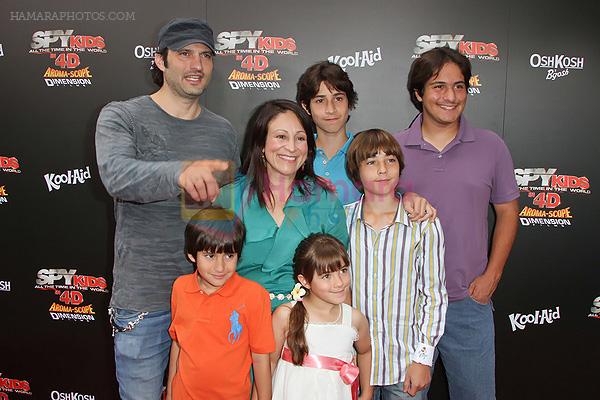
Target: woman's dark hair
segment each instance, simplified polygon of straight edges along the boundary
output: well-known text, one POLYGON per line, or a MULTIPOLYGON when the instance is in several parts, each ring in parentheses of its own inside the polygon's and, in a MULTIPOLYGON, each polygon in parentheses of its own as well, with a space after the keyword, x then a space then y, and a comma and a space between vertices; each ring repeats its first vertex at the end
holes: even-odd
POLYGON ((202 209, 195 214, 190 220, 185 228, 184 239, 184 251, 186 255, 191 254, 194 258, 198 252, 203 251, 217 253, 232 253, 241 254, 246 232, 244 224, 233 211, 216 206, 211 206, 202 209))
MULTIPOLYGON (((310 235, 301 242, 296 249, 293 261, 294 269, 294 275, 297 279, 298 275, 302 275, 308 282, 312 281, 315 272, 319 275, 336 271, 349 266, 349 257, 343 244, 336 238, 328 234, 320 233, 316 233, 310 235)), ((308 323, 306 309, 302 302, 297 302, 292 308, 289 316, 287 340, 287 345, 292 354, 292 362, 296 365, 302 365, 304 358, 309 351, 305 335, 305 323, 308 323)))
MULTIPOLYGON (((159 69, 156 65, 154 61, 152 61, 151 72, 152 80, 159 88, 162 87, 164 82, 163 71, 159 69)), ((162 58, 165 67, 168 67, 167 54, 168 56, 168 48, 165 48, 157 52, 162 58)))
POLYGON ((358 96, 354 88, 353 84, 348 75, 339 65, 328 61, 321 61, 311 66, 302 74, 297 83, 297 89, 296 100, 298 104, 303 105, 310 111, 310 101, 317 95, 321 83, 324 82, 330 90, 335 89, 345 93, 348 101, 348 105, 349 109, 354 109, 358 100, 358 96))
POLYGON ((421 112, 423 111, 423 104, 416 98, 416 93, 423 97, 425 85, 430 78, 438 75, 443 66, 448 63, 453 63, 457 65, 463 74, 465 85, 468 90, 471 74, 471 64, 468 58, 457 51, 448 47, 440 47, 429 50, 413 61, 408 76, 407 87, 411 101, 416 108, 421 112))
POLYGON ((258 106, 254 111, 247 124, 241 154, 241 163, 240 172, 247 177, 251 189, 250 194, 257 193, 258 201, 263 208, 266 204, 262 194, 266 193, 273 199, 273 194, 270 188, 266 164, 263 151, 265 146, 269 124, 277 115, 287 112, 292 112, 298 119, 306 134, 308 151, 305 163, 296 173, 294 183, 299 189, 301 194, 305 196, 310 195, 309 191, 311 186, 307 180, 312 180, 326 190, 331 190, 326 182, 315 174, 313 166, 316 149, 315 139, 313 133, 313 124, 311 118, 299 105, 292 101, 283 99, 277 99, 268 101, 258 106))

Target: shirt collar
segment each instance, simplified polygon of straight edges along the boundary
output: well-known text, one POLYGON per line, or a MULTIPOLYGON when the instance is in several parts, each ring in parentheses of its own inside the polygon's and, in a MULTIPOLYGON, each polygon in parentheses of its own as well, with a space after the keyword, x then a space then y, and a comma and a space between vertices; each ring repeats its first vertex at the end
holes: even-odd
MULTIPOLYGON (((422 124, 422 114, 419 115, 412 124, 407 130, 407 134, 408 136, 407 140, 406 145, 411 146, 419 146, 424 147, 426 142, 424 140, 422 136, 421 126, 422 124)), ((471 142, 475 141, 475 136, 473 131, 470 127, 464 115, 461 115, 460 120, 460 124, 459 131, 456 137, 453 141, 467 142, 471 142)))
MULTIPOLYGON (((402 197, 400 193, 397 193, 400 201, 399 201, 394 223, 398 224, 402 224, 412 228, 412 223, 406 211, 403 207, 402 197)), ((357 219, 364 223, 363 220, 363 211, 364 193, 360 199, 357 210, 356 211, 357 219)))
MULTIPOLYGON (((354 135, 348 131, 346 131, 346 134, 347 140, 344 144, 337 152, 345 155, 347 152, 348 148, 354 137, 354 135)), ((317 133, 314 133, 315 142, 316 142, 318 135, 317 133)), ((323 150, 317 147, 317 150, 321 150, 322 151, 323 150)))
MULTIPOLYGON (((227 280, 223 286, 208 296, 219 295, 225 297, 231 297, 234 293, 236 289, 240 282, 240 278, 236 271, 234 272, 231 277, 227 280)), ((189 280, 183 290, 187 293, 194 293, 203 292, 199 285, 197 272, 194 272, 193 279, 189 280)))

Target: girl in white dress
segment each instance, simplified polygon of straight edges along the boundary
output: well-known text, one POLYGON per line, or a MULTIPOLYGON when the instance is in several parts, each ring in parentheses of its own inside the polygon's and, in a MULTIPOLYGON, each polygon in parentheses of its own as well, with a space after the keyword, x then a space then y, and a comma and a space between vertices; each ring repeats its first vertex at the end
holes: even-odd
POLYGON ((299 283, 294 290, 294 299, 298 301, 282 305, 274 311, 273 321, 276 349, 270 358, 273 371, 273 400, 350 400, 355 399, 368 400, 372 398, 372 389, 370 385, 371 347, 367 319, 361 312, 344 303, 349 297, 349 260, 343 244, 331 235, 319 233, 311 235, 299 244, 294 257, 294 275, 299 283), (361 395, 357 395, 360 381, 361 395), (307 292, 306 296, 299 298, 307 292), (356 359, 358 367, 354 364, 356 359))

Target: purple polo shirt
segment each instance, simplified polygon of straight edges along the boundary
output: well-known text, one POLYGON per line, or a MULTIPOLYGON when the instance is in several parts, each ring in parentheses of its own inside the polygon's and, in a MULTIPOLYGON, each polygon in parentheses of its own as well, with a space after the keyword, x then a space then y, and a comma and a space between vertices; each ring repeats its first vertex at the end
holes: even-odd
POLYGON ((445 254, 446 284, 449 301, 458 301, 468 296, 468 287, 475 278, 483 273, 487 266, 488 244, 488 211, 489 203, 498 204, 509 202, 520 197, 514 174, 513 162, 507 147, 501 138, 492 131, 469 127, 465 117, 461 116, 459 133, 441 152, 423 139, 421 130, 422 116, 419 116, 410 128, 394 135, 400 144, 404 155, 405 166, 400 179, 400 188, 404 191, 413 191, 423 196, 437 209, 444 233, 446 250, 445 254))

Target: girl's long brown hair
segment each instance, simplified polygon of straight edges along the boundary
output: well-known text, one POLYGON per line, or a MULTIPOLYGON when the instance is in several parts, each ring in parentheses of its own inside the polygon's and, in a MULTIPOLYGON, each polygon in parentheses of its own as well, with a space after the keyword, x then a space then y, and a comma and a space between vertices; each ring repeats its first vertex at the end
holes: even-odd
MULTIPOLYGON (((312 281, 315 271, 318 275, 337 271, 349 265, 349 259, 345 248, 341 242, 336 238, 328 234, 320 233, 316 233, 310 235, 299 244, 295 252, 293 261, 294 265, 294 275, 297 279, 298 275, 303 275, 309 283, 312 281)), ((305 335, 305 325, 308 321, 308 317, 306 309, 300 300, 292 308, 289 318, 287 340, 287 345, 292 354, 292 362, 296 365, 302 365, 304 358, 309 351, 305 335)))

